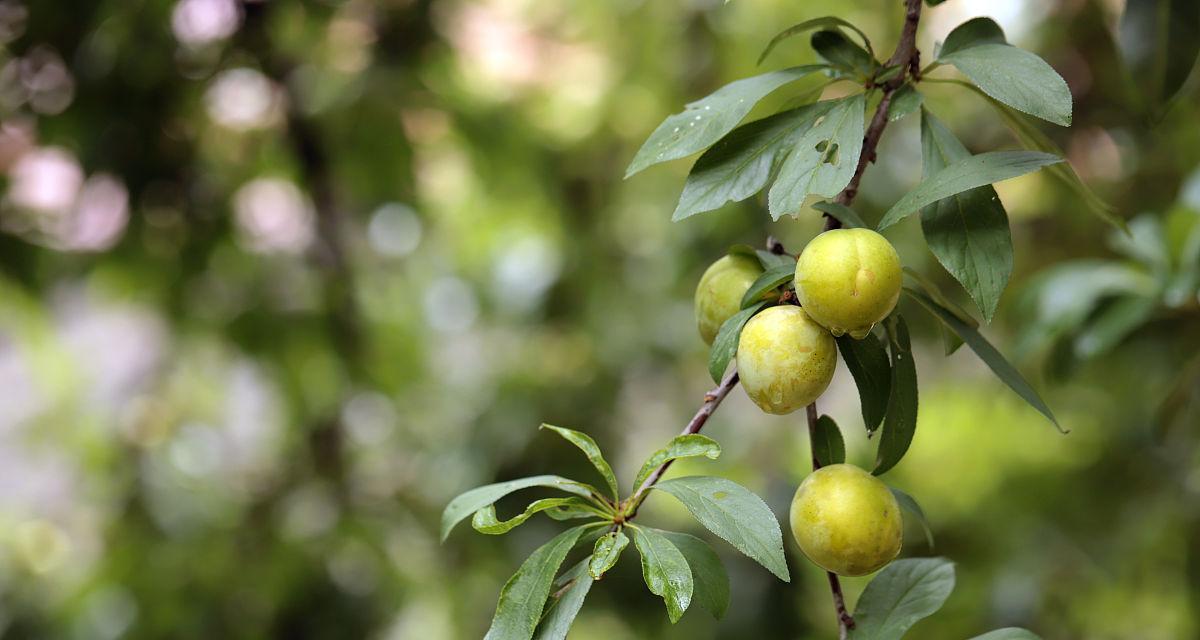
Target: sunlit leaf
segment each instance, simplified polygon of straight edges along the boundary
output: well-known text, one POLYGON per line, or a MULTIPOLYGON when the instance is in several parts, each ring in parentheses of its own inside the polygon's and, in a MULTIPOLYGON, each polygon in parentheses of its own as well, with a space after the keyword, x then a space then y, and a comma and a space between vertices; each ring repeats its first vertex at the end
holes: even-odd
POLYGON ((639 150, 627 169, 625 177, 631 176, 651 165, 684 157, 708 148, 736 127, 762 98, 784 85, 826 68, 828 65, 805 65, 777 71, 735 81, 719 89, 711 95, 687 105, 683 112, 670 116, 659 125, 639 150))

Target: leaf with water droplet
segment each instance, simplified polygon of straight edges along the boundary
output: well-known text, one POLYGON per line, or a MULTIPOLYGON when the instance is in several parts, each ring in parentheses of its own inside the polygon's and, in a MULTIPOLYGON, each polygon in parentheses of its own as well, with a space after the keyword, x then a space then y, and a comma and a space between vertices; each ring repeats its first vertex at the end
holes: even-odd
POLYGON ((828 65, 804 65, 768 73, 736 81, 725 86, 705 98, 687 105, 685 110, 664 120, 649 137, 635 156, 626 172, 626 178, 656 163, 684 157, 710 147, 733 129, 762 98, 784 85, 798 80, 816 72, 827 69, 828 65), (701 118, 696 111, 705 111, 710 115, 699 128, 693 124, 701 118), (684 121, 688 121, 692 126, 681 128, 684 121), (653 152, 661 149, 664 153, 660 156, 653 152))

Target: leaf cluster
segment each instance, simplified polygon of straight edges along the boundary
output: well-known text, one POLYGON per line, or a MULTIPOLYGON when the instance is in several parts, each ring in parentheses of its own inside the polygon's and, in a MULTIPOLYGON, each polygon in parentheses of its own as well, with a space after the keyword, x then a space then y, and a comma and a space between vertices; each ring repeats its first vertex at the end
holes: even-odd
POLYGON ((713 439, 695 433, 677 436, 645 460, 633 483, 634 491, 623 499, 614 473, 593 439, 580 431, 543 424, 581 450, 604 481, 606 491, 583 482, 552 475, 537 476, 479 487, 459 495, 447 505, 442 518, 443 541, 458 523, 470 516, 472 525, 478 532, 493 535, 506 533, 539 512, 557 520, 585 520, 535 549, 503 587, 487 638, 564 638, 592 585, 615 566, 631 543, 639 555, 647 589, 664 600, 670 621, 675 623, 694 601, 716 618, 723 617, 730 600, 729 579, 720 559, 707 543, 691 534, 660 530, 632 522, 642 501, 655 489, 678 499, 701 525, 785 581, 790 580, 779 523, 764 501, 745 487, 721 477, 689 476, 653 483, 655 473, 674 460, 685 458, 718 458, 722 449, 713 439), (536 486, 568 493, 568 497, 538 499, 509 520, 497 520, 495 502, 516 491, 536 486), (587 554, 565 570, 561 569, 572 551, 582 546, 587 554))

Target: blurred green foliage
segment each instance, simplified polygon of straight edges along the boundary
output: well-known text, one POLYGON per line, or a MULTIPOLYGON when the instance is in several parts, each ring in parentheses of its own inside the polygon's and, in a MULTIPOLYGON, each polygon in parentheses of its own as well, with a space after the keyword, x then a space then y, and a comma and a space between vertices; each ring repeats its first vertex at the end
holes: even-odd
MULTIPOLYGON (((477 638, 486 629, 500 587, 526 554, 562 526, 540 517, 501 539, 462 529, 438 545, 438 514, 452 495, 484 483, 551 471, 594 481, 584 459, 536 426, 546 420, 592 434, 624 477, 686 422, 709 384, 690 299, 702 269, 737 241, 758 245, 771 233, 795 250, 820 228, 818 213, 772 223, 756 199, 672 225, 670 218, 688 163, 671 163, 622 182, 623 168, 658 121, 728 81, 753 73, 760 48, 783 26, 829 13, 855 22, 885 51, 896 41, 900 2, 719 0, 398 0, 290 3, 181 0, 66 2, 0 1, 0 389, 0 635, 7 638, 477 638)), ((919 499, 937 535, 937 553, 957 562, 958 587, 941 613, 915 626, 912 638, 963 638, 1003 625, 1026 626, 1047 638, 1180 639, 1200 634, 1200 397, 1200 302, 1176 278, 1195 284, 1200 188, 1200 111, 1195 70, 1167 109, 1149 109, 1124 70, 1115 37, 1122 1, 951 0, 927 11, 918 42, 923 53, 966 17, 990 14, 1014 42, 1045 57, 1069 83, 1076 102, 1072 129, 1045 128, 1079 172, 1135 230, 1114 243, 1077 195, 1038 173, 997 186, 1014 223, 1014 283, 986 334, 1034 375, 1046 363, 1043 391, 1070 435, 1057 435, 968 354, 942 359, 935 326, 913 322, 922 393, 918 436, 889 481, 919 499), (1156 301, 1100 349, 1082 337, 1128 295, 1156 301), (1114 289, 1102 280, 1116 270, 1136 274, 1114 289)), ((571 638, 819 638, 835 629, 825 579, 787 542, 793 582, 787 585, 728 549, 717 548, 730 572, 734 602, 720 624, 692 611, 672 628, 632 562, 619 565, 592 590, 571 638)), ((681 461, 671 472, 723 475, 752 488, 782 515, 810 460, 799 419, 763 415, 737 390, 705 429, 726 451, 718 462, 681 461)), ((890 127, 855 208, 874 221, 920 178, 918 121, 911 117, 890 127)), ((982 99, 951 85, 928 86, 925 103, 975 152, 1018 146, 982 99)), ((821 406, 846 430, 849 461, 871 461, 851 376, 841 368, 821 406)), ((918 241, 917 220, 888 230, 905 263, 968 301, 918 241)), ((813 62, 800 41, 780 45, 765 68, 813 62)), ((658 522, 689 526, 682 506, 651 499, 644 508, 658 522)), ((764 111, 816 86, 816 80, 765 100, 764 111)), ((904 554, 932 554, 914 524, 904 554)), ((853 602, 867 579, 846 583, 853 602)))

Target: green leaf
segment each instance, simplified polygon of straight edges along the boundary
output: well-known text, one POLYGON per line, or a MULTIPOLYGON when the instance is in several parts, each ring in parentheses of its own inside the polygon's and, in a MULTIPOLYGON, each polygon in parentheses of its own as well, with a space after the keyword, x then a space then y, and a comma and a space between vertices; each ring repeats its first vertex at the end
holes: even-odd
POLYGON ((795 273, 795 262, 790 260, 782 264, 772 267, 759 276, 746 291, 741 301, 741 308, 744 309, 762 300, 766 294, 794 279, 795 273))
POLYGON ((796 260, 793 256, 785 254, 776 254, 769 251, 757 250, 756 254, 762 267, 766 270, 769 270, 782 265, 789 265, 794 271, 796 260))
POLYGON ((552 507, 544 511, 547 516, 555 520, 562 521, 573 519, 601 517, 602 518, 610 518, 611 516, 600 510, 590 502, 577 497, 575 498, 570 498, 568 502, 552 507))
POLYGON ((742 201, 764 188, 782 161, 792 150, 803 130, 829 109, 829 102, 809 105, 757 120, 737 128, 699 157, 688 176, 672 219, 677 221, 699 213, 716 209, 731 201, 742 201))
POLYGON ((934 539, 932 530, 922 509, 917 501, 909 494, 893 487, 889 487, 901 508, 907 511, 917 519, 924 532, 927 543, 931 549, 934 545, 934 539))
POLYGON ((904 274, 910 277, 920 288, 927 295, 953 313, 963 322, 973 327, 978 327, 979 323, 963 308, 948 298, 935 283, 923 276, 917 271, 909 267, 903 267, 904 274))
POLYGON ((911 84, 906 84, 894 93, 888 107, 888 122, 895 122, 916 111, 921 107, 924 101, 924 95, 911 84))
POLYGON ((806 197, 812 194, 833 198, 848 184, 856 168, 861 151, 864 124, 865 96, 861 93, 837 100, 822 102, 814 106, 826 105, 827 110, 796 142, 793 150, 784 161, 777 178, 768 193, 768 208, 773 219, 778 220, 781 216, 799 212, 806 197))
POLYGON ((683 533, 660 531, 685 557, 690 567, 694 581, 693 600, 718 620, 722 618, 727 610, 730 600, 730 585, 728 575, 718 556, 707 543, 696 537, 683 533))
POLYGON ((658 483, 654 488, 670 494, 682 502, 700 523, 743 553, 758 562, 782 580, 791 581, 783 550, 781 529, 771 510, 761 498, 740 485, 724 478, 701 476, 688 476, 658 483))
POLYGON ((715 382, 719 383, 735 354, 742 329, 747 321, 768 303, 764 301, 742 310, 732 316, 723 323, 715 338, 710 351, 709 372, 715 382))
POLYGON ((904 291, 952 330, 985 362, 1000 379, 1029 404, 1049 419, 1056 428, 1063 431, 1056 418, 1040 396, 1008 361, 974 328, 964 323, 952 312, 944 308, 920 291, 905 287, 904 291))
POLYGON ((869 434, 873 433, 884 419, 889 401, 892 373, 887 353, 884 347, 874 335, 869 333, 861 340, 855 340, 847 334, 836 338, 839 351, 858 388, 864 424, 869 434))
POLYGON ((971 189, 1023 175, 1045 166, 1061 162, 1061 158, 1045 153, 1030 151, 1000 151, 974 155, 950 164, 937 173, 925 179, 886 212, 877 227, 878 231, 886 229, 916 211, 937 201, 971 189))
POLYGON ((502 588, 494 618, 484 640, 527 640, 531 638, 540 618, 550 592, 551 585, 565 557, 575 545, 583 533, 596 525, 583 525, 565 531, 534 551, 502 588))
POLYGON ((918 393, 915 364, 913 359, 908 329, 902 317, 895 315, 888 318, 891 353, 891 377, 889 398, 877 452, 877 459, 873 474, 880 475, 894 467, 906 453, 914 436, 917 423, 918 393))
POLYGON ((871 54, 861 47, 849 40, 847 36, 839 30, 822 30, 813 34, 810 41, 812 47, 820 57, 836 68, 840 69, 853 74, 859 78, 868 78, 874 74, 878 64, 871 54))
POLYGON ((829 415, 821 415, 816 422, 811 439, 812 453, 822 467, 834 464, 840 464, 845 462, 845 447, 842 435, 835 421, 829 415))
POLYGON ((637 492, 657 468, 671 460, 690 457, 705 457, 715 460, 721 455, 721 447, 716 441, 706 436, 698 434, 685 434, 673 438, 667 446, 657 451, 648 458, 639 472, 633 486, 637 492))
POLYGON ((1118 41, 1124 64, 1139 92, 1153 108, 1168 103, 1184 85, 1197 61, 1200 50, 1200 4, 1192 0, 1127 0, 1119 28, 1118 41))
POLYGON ((551 596, 540 623, 537 628, 536 640, 565 640, 568 632, 582 606, 583 602, 593 583, 593 578, 588 574, 587 567, 590 557, 578 563, 554 582, 556 593, 551 596))
POLYGON ((685 556, 660 531, 651 528, 631 525, 635 544, 640 554, 644 579, 651 592, 662 597, 667 607, 669 619, 673 623, 677 622, 691 602, 694 585, 691 570, 685 556))
POLYGON ((940 61, 952 64, 960 70, 988 95, 1018 110, 1063 126, 1070 126, 1072 114, 1072 97, 1068 85, 1052 67, 1035 54, 1006 44, 977 44, 939 57, 940 61))
POLYGON ((808 20, 792 26, 776 35, 770 42, 759 57, 757 64, 761 64, 778 44, 787 39, 814 29, 829 27, 835 28, 844 27, 849 28, 860 36, 865 47, 872 57, 874 56, 872 45, 864 32, 857 27, 843 19, 832 16, 826 16, 808 20))
POLYGON ((1159 300, 1146 296, 1136 295, 1118 299, 1100 311, 1075 338, 1073 348, 1074 354, 1080 358, 1092 358, 1104 354, 1119 344, 1132 333, 1141 327, 1153 316, 1159 305, 1159 300))
POLYGON ((822 201, 814 204, 813 208, 831 216, 840 222, 843 227, 852 228, 866 228, 870 230, 871 226, 865 223, 859 214, 849 207, 832 201, 822 201))
POLYGON ((599 538, 596 543, 588 565, 588 572, 591 578, 598 580, 617 563, 621 553, 629 543, 629 538, 620 530, 614 532, 610 532, 599 538))
POLYGON ((762 98, 785 85, 827 68, 826 64, 798 66, 739 80, 726 85, 710 95, 687 105, 683 112, 668 117, 654 131, 635 155, 625 174, 627 178, 652 165, 688 156, 711 146, 736 127, 762 98))
MULTIPOLYGON (((525 511, 506 521, 498 521, 494 505, 488 505, 475 512, 472 521, 472 527, 481 533, 492 535, 501 535, 520 525, 536 513, 562 507, 579 508, 581 504, 588 504, 577 498, 549 498, 535 501, 526 507, 525 511)), ((595 515, 602 516, 605 515, 596 510, 595 515)))
POLYGON ((614 501, 619 500, 619 494, 618 483, 609 463, 604 459, 600 449, 593 439, 583 432, 543 423, 539 428, 544 429, 550 429, 580 449, 603 478, 610 489, 614 501))
MULTIPOLYGON (((1066 154, 1061 149, 1027 117, 991 97, 972 84, 955 80, 950 82, 969 88, 990 104, 1024 147, 1062 157, 1066 154)), ((1050 175, 1062 183, 1075 193, 1091 212, 1106 222, 1127 231, 1125 220, 1117 216, 1116 209, 1106 202, 1081 180, 1067 161, 1047 168, 1050 175)))
POLYGON ((984 17, 976 17, 961 24, 948 34, 937 55, 937 59, 942 59, 956 52, 975 46, 983 44, 1007 44, 1003 30, 994 20, 984 17))
POLYGON ((856 626, 850 635, 851 640, 899 640, 918 621, 936 612, 943 604, 954 588, 955 576, 953 564, 942 558, 898 559, 880 572, 867 586, 858 600, 854 614, 856 626))
POLYGON ((585 484, 554 475, 542 475, 478 487, 466 492, 453 499, 446 507, 442 515, 441 538, 443 542, 455 525, 482 508, 517 490, 536 486, 547 487, 586 497, 591 495, 596 491, 585 484))
MULTIPOLYGON (((922 227, 929 249, 971 296, 988 322, 993 318, 1013 268, 1013 249, 1007 214, 992 186, 980 186, 938 201, 920 210, 922 227)), ((927 110, 922 110, 921 134, 924 177, 931 177, 951 164, 971 157, 969 152, 944 125, 927 110)))
POLYGON ((975 637, 969 640, 1042 640, 1041 637, 1028 630, 1012 627, 995 630, 975 637))

